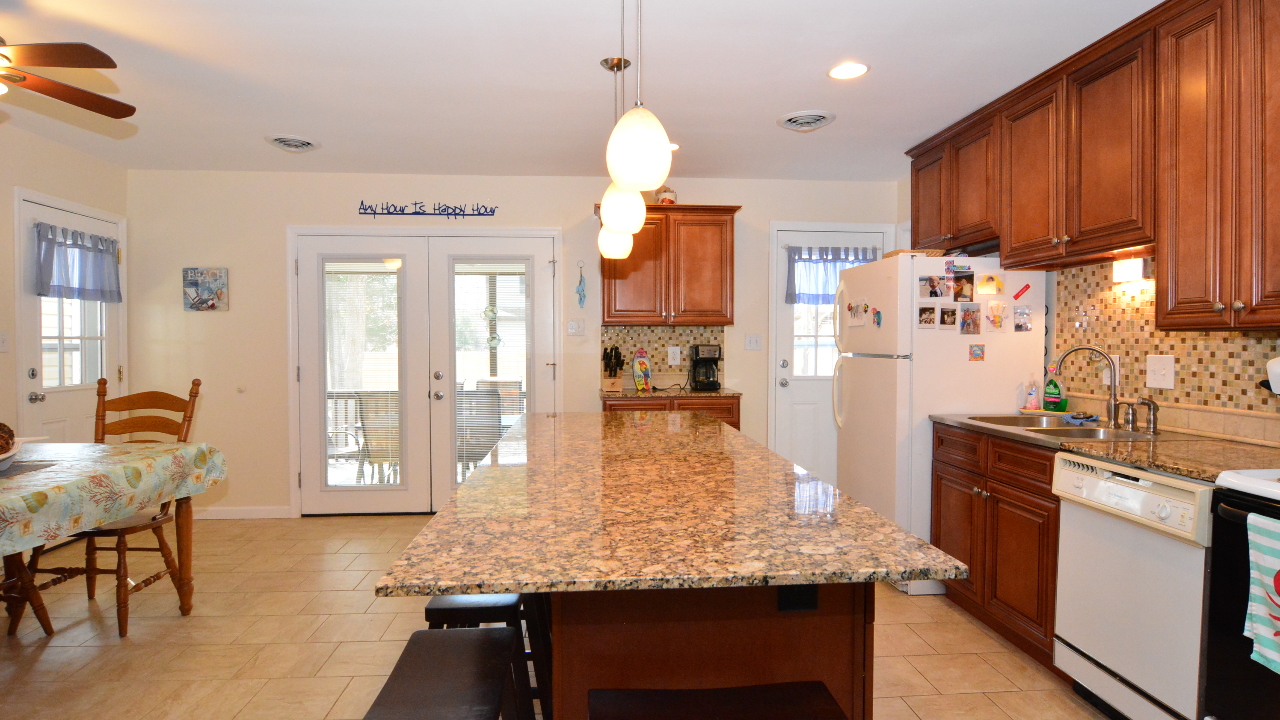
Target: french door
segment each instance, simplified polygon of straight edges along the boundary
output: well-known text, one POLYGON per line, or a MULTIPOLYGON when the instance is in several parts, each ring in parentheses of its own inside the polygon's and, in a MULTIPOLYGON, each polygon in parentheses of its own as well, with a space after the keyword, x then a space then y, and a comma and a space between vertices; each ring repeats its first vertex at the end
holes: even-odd
POLYGON ((417 512, 439 510, 469 473, 482 463, 523 460, 523 450, 497 443, 524 412, 554 410, 552 238, 299 236, 298 293, 302 513, 307 514, 417 512))

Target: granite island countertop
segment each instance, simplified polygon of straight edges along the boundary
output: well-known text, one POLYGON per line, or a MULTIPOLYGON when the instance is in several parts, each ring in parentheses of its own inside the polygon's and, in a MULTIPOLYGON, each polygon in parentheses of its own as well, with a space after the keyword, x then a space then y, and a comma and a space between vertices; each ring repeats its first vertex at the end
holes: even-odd
POLYGON ((676 387, 646 392, 638 391, 632 386, 619 391, 608 391, 601 389, 600 398, 644 398, 655 397, 659 398, 692 397, 696 398, 705 397, 729 397, 742 396, 741 392, 726 388, 714 391, 697 391, 680 387, 676 387))
POLYGON ((500 442, 496 454, 502 465, 481 464, 457 490, 456 494, 411 543, 375 588, 378 596, 721 587, 966 578, 966 566, 786 460, 714 418, 687 412, 614 413, 527 414, 500 442))

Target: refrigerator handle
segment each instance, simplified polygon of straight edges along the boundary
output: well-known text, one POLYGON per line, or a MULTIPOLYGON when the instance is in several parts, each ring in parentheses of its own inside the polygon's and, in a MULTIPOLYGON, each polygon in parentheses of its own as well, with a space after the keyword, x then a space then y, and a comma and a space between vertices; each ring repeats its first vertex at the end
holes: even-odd
POLYGON ((835 329, 835 344, 838 353, 842 353, 847 352, 843 345, 844 320, 843 314, 845 284, 842 278, 838 283, 834 298, 834 312, 833 319, 836 324, 835 329))
POLYGON ((842 396, 840 382, 840 377, 842 362, 845 356, 837 356, 836 363, 833 371, 832 384, 832 397, 834 418, 838 428, 843 428, 842 405, 842 396))

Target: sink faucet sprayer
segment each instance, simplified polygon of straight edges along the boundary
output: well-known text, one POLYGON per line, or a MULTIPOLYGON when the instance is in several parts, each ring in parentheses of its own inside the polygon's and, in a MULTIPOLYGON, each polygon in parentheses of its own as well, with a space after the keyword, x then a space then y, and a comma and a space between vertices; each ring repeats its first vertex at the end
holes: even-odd
POLYGON ((1086 350, 1102 355, 1110 366, 1110 392, 1107 404, 1107 427, 1115 429, 1120 427, 1118 412, 1118 371, 1115 361, 1103 348, 1093 345, 1079 345, 1071 348, 1063 352, 1054 365, 1050 368, 1050 372, 1060 376, 1062 365, 1067 356, 1077 351, 1086 350))

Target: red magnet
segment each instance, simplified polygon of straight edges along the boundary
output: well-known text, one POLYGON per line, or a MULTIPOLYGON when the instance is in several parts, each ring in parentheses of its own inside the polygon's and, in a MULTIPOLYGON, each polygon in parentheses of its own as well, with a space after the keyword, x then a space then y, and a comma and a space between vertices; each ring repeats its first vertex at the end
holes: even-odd
POLYGON ((1020 298, 1026 291, 1030 289, 1030 284, 1025 284, 1012 298, 1016 300, 1020 298))

